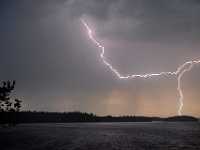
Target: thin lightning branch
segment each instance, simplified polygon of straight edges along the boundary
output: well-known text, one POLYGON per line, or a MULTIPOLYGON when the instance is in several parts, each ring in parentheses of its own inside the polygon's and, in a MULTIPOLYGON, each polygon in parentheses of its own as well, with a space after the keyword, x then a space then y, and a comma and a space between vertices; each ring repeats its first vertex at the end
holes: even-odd
POLYGON ((106 60, 106 57, 104 56, 105 50, 104 46, 98 41, 95 38, 93 34, 93 32, 86 21, 84 19, 80 19, 82 23, 86 29, 89 37, 92 42, 99 48, 101 49, 100 57, 105 65, 120 79, 125 79, 142 78, 150 78, 156 76, 176 76, 178 82, 177 89, 177 90, 179 94, 179 104, 178 115, 182 115, 183 101, 184 97, 183 92, 181 86, 181 79, 185 73, 190 71, 194 66, 195 65, 200 63, 200 60, 192 61, 188 61, 178 67, 176 71, 172 72, 163 72, 155 73, 137 74, 133 74, 124 76, 106 60))

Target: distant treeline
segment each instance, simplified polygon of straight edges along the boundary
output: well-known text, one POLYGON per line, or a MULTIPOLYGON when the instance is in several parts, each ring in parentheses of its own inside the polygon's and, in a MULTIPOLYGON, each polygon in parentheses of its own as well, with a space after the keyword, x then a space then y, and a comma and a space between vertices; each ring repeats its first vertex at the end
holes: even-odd
POLYGON ((91 113, 73 112, 59 113, 61 112, 39 112, 24 111, 20 112, 0 112, 0 123, 3 124, 10 123, 8 124, 28 123, 48 123, 52 122, 53 123, 82 122, 143 122, 162 121, 198 121, 198 119, 194 117, 188 116, 177 116, 166 118, 155 117, 137 116, 95 116, 97 115, 91 113))

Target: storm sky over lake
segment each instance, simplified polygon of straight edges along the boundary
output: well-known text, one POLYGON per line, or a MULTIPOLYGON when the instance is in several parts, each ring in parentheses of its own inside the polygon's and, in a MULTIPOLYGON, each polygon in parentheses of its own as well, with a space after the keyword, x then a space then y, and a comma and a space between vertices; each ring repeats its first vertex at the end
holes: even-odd
MULTIPOLYGON (((133 115, 166 116, 177 114, 178 104, 177 79, 173 76, 169 77, 155 77, 148 79, 142 79, 120 80, 105 66, 100 58, 100 51, 91 41, 88 37, 86 30, 79 20, 84 17, 95 33, 95 37, 105 46, 105 55, 108 61, 124 75, 133 74, 155 73, 165 71, 174 71, 182 64, 187 61, 200 59, 200 0, 155 0, 151 1, 147 0, 64 0, 59 1, 49 0, 36 1, 34 0, 21 0, 17 1, 5 0, 0 0, 0 7, 0 80, 16 80, 16 84, 15 95, 23 100, 23 110, 52 111, 82 111, 91 112, 101 115, 133 115)), ((182 87, 184 94, 184 101, 183 114, 190 115, 200 116, 200 96, 199 92, 200 86, 200 66, 197 65, 189 72, 184 75, 182 79, 182 87)))

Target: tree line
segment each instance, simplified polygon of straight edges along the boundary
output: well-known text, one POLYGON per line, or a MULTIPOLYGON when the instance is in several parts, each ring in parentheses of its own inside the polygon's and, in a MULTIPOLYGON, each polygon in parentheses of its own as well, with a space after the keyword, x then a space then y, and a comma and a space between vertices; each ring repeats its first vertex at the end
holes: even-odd
POLYGON ((92 113, 74 112, 45 112, 27 111, 16 112, 4 112, 0 113, 0 117, 1 119, 0 123, 3 124, 8 123, 12 123, 13 120, 15 124, 24 123, 63 123, 82 122, 144 122, 163 121, 198 121, 198 119, 194 117, 188 116, 177 116, 165 118, 157 117, 137 116, 98 116, 92 113))

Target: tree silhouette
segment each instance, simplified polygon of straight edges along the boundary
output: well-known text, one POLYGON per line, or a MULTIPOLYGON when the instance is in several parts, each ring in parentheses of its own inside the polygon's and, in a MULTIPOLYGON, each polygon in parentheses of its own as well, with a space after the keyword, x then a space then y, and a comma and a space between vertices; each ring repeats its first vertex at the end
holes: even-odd
POLYGON ((22 101, 18 99, 13 100, 15 101, 14 106, 15 111, 19 112, 21 107, 21 103, 22 101))
POLYGON ((21 103, 22 101, 18 99, 15 99, 14 102, 11 100, 10 95, 11 93, 14 89, 15 85, 15 81, 2 81, 0 84, 0 112, 8 112, 12 111, 11 112, 15 111, 19 112, 21 107, 21 103), (13 105, 14 103, 14 107, 13 105))
POLYGON ((0 123, 4 123, 3 124, 7 123, 9 125, 15 125, 17 123, 17 119, 18 113, 19 112, 21 107, 21 103, 22 101, 18 99, 13 99, 11 98, 11 94, 13 91, 15 87, 15 81, 0 81, 0 114, 1 118, 0 123))

